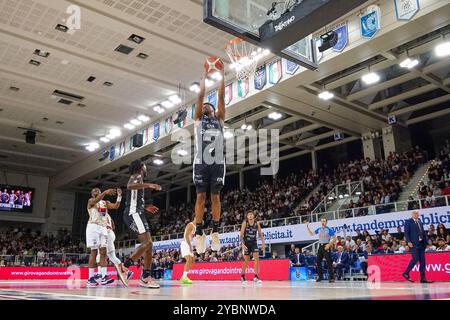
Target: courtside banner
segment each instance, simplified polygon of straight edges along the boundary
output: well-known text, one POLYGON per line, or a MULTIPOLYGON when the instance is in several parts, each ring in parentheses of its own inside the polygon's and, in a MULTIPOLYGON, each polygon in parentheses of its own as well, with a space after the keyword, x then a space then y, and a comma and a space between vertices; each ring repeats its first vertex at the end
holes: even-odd
MULTIPOLYGON (((410 218, 412 211, 403 211, 401 212, 391 213, 336 220, 330 220, 327 225, 334 230, 336 234, 341 236, 348 235, 355 235, 357 230, 366 230, 371 234, 375 234, 375 231, 379 231, 383 229, 388 229, 390 233, 397 233, 397 227, 404 227, 405 220, 410 218)), ((305 224, 299 224, 280 227, 268 228, 262 229, 263 234, 266 244, 286 243, 313 240, 318 240, 317 236, 311 237, 307 231, 305 224)), ((420 218, 427 230, 430 224, 436 225, 443 223, 448 229, 450 226, 450 207, 439 207, 419 210, 420 214, 420 218)), ((164 241, 154 242, 154 248, 156 251, 176 249, 179 248, 182 239, 174 239, 164 241)), ((235 245, 239 244, 239 232, 220 234, 221 246, 235 245)), ((313 231, 320 227, 320 223, 311 223, 310 226, 313 231)), ((210 244, 210 237, 208 234, 206 243, 210 244)))
MULTIPOLYGON (((243 262, 226 262, 204 263, 194 263, 192 269, 189 271, 188 275, 191 280, 240 280, 242 266, 243 262)), ((275 281, 280 280, 289 280, 289 271, 290 261, 287 259, 282 259, 278 260, 260 260, 259 269, 259 275, 262 280, 271 280, 275 281)), ((172 275, 172 280, 179 280, 183 274, 184 268, 184 264, 175 264, 172 275)), ((246 272, 247 279, 252 280, 254 275, 253 262, 250 262, 246 272)))
MULTIPOLYGON (((83 280, 88 280, 88 268, 82 268, 74 266, 70 267, 0 267, 0 280, 71 280, 69 279, 76 280, 78 279, 83 280)), ((108 267, 108 275, 111 277, 116 278, 117 274, 114 267, 108 267)), ((133 279, 139 279, 140 273, 136 267, 131 267, 130 270, 134 272, 133 279)))
MULTIPOLYGON (((385 255, 377 255, 369 256, 368 265, 375 269, 371 272, 375 272, 372 277, 381 281, 406 281, 402 276, 408 265, 411 259, 411 254, 389 254, 385 255), (377 271, 379 274, 380 278, 378 278, 377 271)), ((426 276, 427 280, 438 282, 450 282, 450 252, 436 252, 434 253, 426 253, 426 276)), ((420 281, 419 264, 417 264, 410 273, 410 278, 415 281, 420 281)))

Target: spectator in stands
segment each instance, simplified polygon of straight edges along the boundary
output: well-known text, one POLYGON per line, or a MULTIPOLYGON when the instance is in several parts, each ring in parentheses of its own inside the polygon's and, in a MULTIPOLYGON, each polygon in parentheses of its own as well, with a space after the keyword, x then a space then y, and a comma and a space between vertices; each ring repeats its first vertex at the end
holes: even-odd
POLYGON ((300 248, 296 247, 294 250, 294 254, 292 258, 291 259, 291 266, 296 267, 305 267, 306 265, 306 260, 304 254, 300 252, 300 248))
POLYGON ((279 259, 278 254, 276 251, 273 251, 272 254, 272 259, 279 259))
POLYGON ((448 232, 444 224, 439 224, 437 230, 437 238, 439 238, 446 239, 448 234, 448 232))
POLYGON ((292 261, 294 254, 295 256, 295 252, 296 246, 293 244, 291 244, 290 249, 288 252, 287 257, 292 261))
POLYGON ((378 251, 377 254, 391 254, 395 252, 389 247, 388 243, 385 242, 382 246, 382 250, 378 251))
POLYGON ((346 250, 345 252, 343 246, 339 245, 338 247, 337 245, 337 252, 335 255, 333 263, 333 267, 335 268, 337 277, 338 280, 342 280, 345 272, 349 269, 350 259, 349 253, 346 250))
POLYGON ((433 243, 433 241, 429 238, 427 246, 425 250, 427 252, 435 252, 437 248, 436 247, 433 243))
POLYGON ((445 251, 450 251, 450 246, 447 244, 445 239, 441 238, 439 238, 438 241, 438 248, 437 246, 436 251, 440 252, 445 251))
POLYGON ((373 250, 371 245, 366 245, 365 249, 363 254, 359 256, 360 264, 361 264, 361 268, 364 274, 367 276, 368 261, 368 257, 374 254, 376 254, 373 250))

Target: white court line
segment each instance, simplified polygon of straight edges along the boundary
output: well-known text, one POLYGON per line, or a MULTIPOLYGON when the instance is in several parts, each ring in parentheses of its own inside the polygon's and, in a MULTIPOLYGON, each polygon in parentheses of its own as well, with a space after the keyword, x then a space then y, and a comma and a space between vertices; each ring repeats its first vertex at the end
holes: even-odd
POLYGON ((38 284, 47 283, 49 282, 44 282, 28 281, 0 281, 0 284, 38 284))
MULTIPOLYGON (((55 297, 61 296, 64 297, 78 297, 82 299, 83 300, 89 299, 98 300, 123 300, 123 298, 108 297, 102 296, 104 297, 86 295, 68 294, 51 292, 31 291, 18 290, 16 289, 10 290, 4 289, 6 290, 0 290, 0 295, 5 292, 12 292, 23 293, 33 295, 39 294, 44 296, 55 297)), ((21 298, 24 296, 17 296, 21 298)), ((24 297, 24 299, 31 300, 24 297)), ((4 293, 3 296, 5 296, 4 293)), ((35 300, 37 299, 32 299, 35 300)))

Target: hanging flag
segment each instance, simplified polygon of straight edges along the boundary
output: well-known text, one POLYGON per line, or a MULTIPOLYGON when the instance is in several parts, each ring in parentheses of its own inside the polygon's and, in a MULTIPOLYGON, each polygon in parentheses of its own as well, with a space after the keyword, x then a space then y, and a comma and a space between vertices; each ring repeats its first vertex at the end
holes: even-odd
POLYGON ((119 145, 119 155, 120 157, 124 155, 125 153, 125 141, 122 141, 119 145))
POLYGON ((207 99, 208 103, 209 103, 213 105, 215 110, 217 110, 217 104, 218 94, 218 90, 214 90, 208 94, 207 99))
POLYGON ((362 15, 360 19, 361 29, 361 35, 363 38, 367 38, 369 39, 373 38, 378 31, 381 27, 381 11, 379 7, 380 6, 370 6, 367 10, 366 14, 362 15))
POLYGON ((282 63, 281 59, 277 59, 275 60, 269 64, 269 83, 273 84, 277 84, 282 78, 282 63))
POLYGON ((238 88, 238 96, 242 98, 246 97, 249 92, 249 79, 244 79, 246 80, 238 80, 237 84, 238 88))
POLYGON ((173 117, 171 116, 169 117, 165 120, 165 133, 168 134, 172 131, 173 127, 173 117))
POLYGON ((226 106, 228 106, 231 102, 233 99, 233 83, 232 83, 225 87, 225 96, 224 98, 226 106))
POLYGON ((348 43, 348 23, 346 22, 336 27, 334 30, 338 35, 338 41, 334 47, 331 49, 336 52, 341 52, 344 50, 348 43))
POLYGON ((194 119, 195 119, 195 113, 196 103, 193 103, 191 107, 191 118, 194 119))
POLYGON ((290 75, 294 75, 299 69, 300 67, 301 66, 296 63, 289 60, 285 60, 286 62, 286 73, 290 75))
POLYGON ((143 129, 142 133, 143 137, 143 144, 146 145, 148 143, 149 139, 149 128, 145 128, 147 129, 143 129))
POLYGON ((160 123, 158 122, 154 124, 153 135, 153 139, 155 142, 158 141, 158 140, 160 136, 160 123))
POLYGON ((419 2, 418 0, 394 0, 395 8, 395 9, 397 20, 411 20, 414 16, 420 9, 419 2))
POLYGON ((110 161, 113 161, 115 158, 115 145, 114 145, 110 147, 109 157, 110 161))
POLYGON ((267 82, 267 77, 266 64, 263 65, 256 69, 255 73, 254 82, 254 86, 256 90, 261 90, 266 86, 267 82))

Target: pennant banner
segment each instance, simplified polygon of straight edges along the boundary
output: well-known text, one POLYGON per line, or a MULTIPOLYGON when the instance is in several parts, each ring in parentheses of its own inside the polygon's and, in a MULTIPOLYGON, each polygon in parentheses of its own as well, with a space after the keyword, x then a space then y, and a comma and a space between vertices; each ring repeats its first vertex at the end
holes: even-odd
POLYGON ((360 19, 361 29, 361 35, 363 38, 367 38, 369 39, 373 38, 378 31, 381 27, 381 12, 379 7, 377 6, 371 6, 368 10, 366 14, 362 15, 360 19))
POLYGON ((346 21, 345 23, 341 25, 336 27, 334 30, 338 35, 338 41, 334 47, 331 49, 336 52, 341 52, 344 50, 348 43, 348 25, 346 21))
POLYGON ((153 139, 155 142, 159 139, 160 135, 160 123, 158 122, 154 124, 153 135, 153 139))
POLYGON ((225 87, 225 96, 224 98, 226 106, 228 106, 231 102, 233 99, 233 83, 232 83, 225 87))
POLYGON ((282 61, 281 59, 277 59, 269 64, 269 83, 274 84, 278 84, 279 82, 282 78, 282 61))
POLYGON ((267 77, 266 64, 263 65, 256 69, 254 80, 254 86, 256 90, 261 90, 266 86, 267 82, 267 77))
POLYGON ((298 71, 300 67, 301 66, 296 63, 288 60, 284 60, 286 61, 286 73, 290 75, 293 75, 298 71))
POLYGON ((238 96, 242 98, 246 97, 249 92, 249 79, 244 79, 246 80, 238 80, 237 84, 238 88, 238 96))

